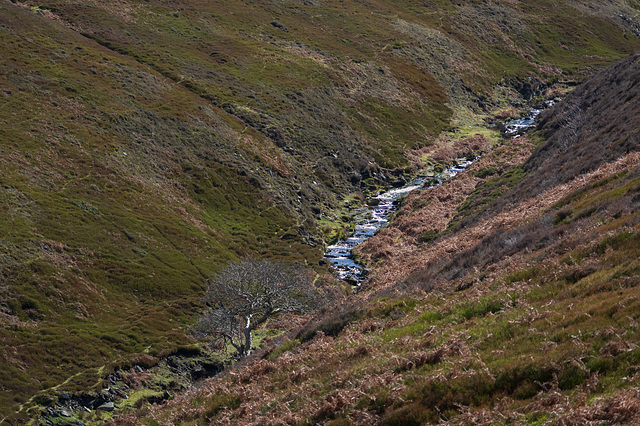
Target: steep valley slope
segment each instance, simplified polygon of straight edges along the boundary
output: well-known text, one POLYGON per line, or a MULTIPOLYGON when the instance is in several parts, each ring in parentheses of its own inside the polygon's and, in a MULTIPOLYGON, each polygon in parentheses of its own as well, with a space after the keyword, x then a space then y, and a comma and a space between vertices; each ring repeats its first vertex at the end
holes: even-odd
POLYGON ((360 247, 361 256, 373 263, 372 276, 354 298, 332 308, 291 335, 285 344, 267 346, 262 353, 190 393, 160 406, 148 407, 132 415, 118 417, 115 423, 190 424, 381 424, 386 425, 461 424, 637 424, 640 420, 640 348, 638 344, 640 308, 640 147, 636 120, 640 115, 640 53, 636 53, 586 81, 542 116, 536 133, 507 141, 482 157, 464 173, 438 187, 414 192, 405 200, 392 224, 360 247), (574 128, 576 105, 584 122, 574 128))
MULTIPOLYGON (((501 280, 517 287, 522 280, 501 277, 505 266, 541 285, 539 300, 551 300, 543 285, 551 274, 576 273, 570 280, 583 283, 578 257, 588 264, 627 254, 626 247, 636 241, 634 232, 615 237, 634 206, 631 165, 635 148, 633 68, 627 61, 595 83, 575 90, 578 94, 544 116, 539 135, 505 142, 486 124, 516 116, 527 104, 561 93, 640 47, 639 1, 577 1, 271 1, 49 0, 37 1, 0 0, 0 420, 9 424, 36 422, 42 411, 69 395, 100 394, 110 374, 123 368, 152 366, 172 355, 201 351, 188 332, 201 308, 206 278, 232 260, 248 257, 287 259, 314 268, 321 286, 343 290, 321 259, 325 242, 348 230, 349 213, 381 187, 454 160, 468 149, 493 149, 466 174, 440 188, 412 195, 400 210, 394 224, 361 249, 359 256, 371 265, 372 277, 358 297, 346 297, 344 318, 359 318, 352 329, 391 330, 382 341, 405 326, 423 329, 411 320, 418 311, 454 332, 465 327, 458 300, 469 300, 469 313, 479 306, 511 306, 501 280), (534 257, 518 257, 524 248, 541 255, 572 234, 579 248, 589 232, 615 239, 592 247, 596 254, 568 255, 557 265, 535 266, 534 257), (415 295, 436 290, 443 292, 440 301, 426 302, 415 295), (452 297, 446 290, 453 285, 469 289, 452 297), (485 300, 481 290, 493 286, 500 290, 485 300), (537 200, 538 187, 557 195, 537 200), (515 204, 521 213, 508 217, 515 204), (432 315, 425 306, 438 304, 432 315)), ((372 356, 398 360, 401 354, 378 352, 379 341, 359 344, 355 341, 331 348, 337 356, 362 345, 350 360, 368 365, 372 356)), ((250 402, 233 393, 198 409, 197 418, 231 415, 250 402)), ((378 420, 402 405, 371 390, 356 409, 378 420)), ((329 420, 328 415, 291 410, 294 419, 329 420)), ((256 380, 274 380, 276 371, 267 368, 256 380)), ((329 332, 326 337, 304 345, 333 345, 329 332)), ((619 374, 622 367, 604 356, 606 367, 619 374)), ((298 367, 297 384, 313 385, 298 367)), ((273 416, 272 410, 280 401, 265 402, 265 416, 273 416)), ((614 271, 623 282, 634 272, 614 271)), ((406 379, 431 384, 428 375, 406 379)), ((328 395, 318 391, 314 408, 328 395)))

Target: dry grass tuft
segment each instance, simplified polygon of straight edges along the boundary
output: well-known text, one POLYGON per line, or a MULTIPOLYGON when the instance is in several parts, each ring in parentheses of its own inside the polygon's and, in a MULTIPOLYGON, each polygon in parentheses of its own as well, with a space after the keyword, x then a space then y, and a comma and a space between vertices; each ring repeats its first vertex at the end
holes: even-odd
POLYGON ((424 160, 426 159, 443 164, 449 164, 459 158, 464 158, 474 156, 479 153, 487 151, 489 147, 489 143, 483 135, 476 135, 462 139, 453 139, 448 137, 442 136, 432 145, 409 152, 407 155, 410 161, 419 165, 424 166, 424 160))
POLYGON ((526 407, 523 411, 528 412, 548 412, 550 416, 550 424, 561 426, 596 425, 607 424, 638 424, 640 420, 640 388, 631 388, 619 392, 615 395, 597 399, 591 402, 582 401, 577 404, 568 397, 556 390, 541 396, 538 400, 526 407))
POLYGON ((633 350, 638 348, 638 345, 625 340, 616 340, 606 343, 604 347, 599 351, 600 355, 604 358, 614 358, 621 354, 633 351, 633 350))

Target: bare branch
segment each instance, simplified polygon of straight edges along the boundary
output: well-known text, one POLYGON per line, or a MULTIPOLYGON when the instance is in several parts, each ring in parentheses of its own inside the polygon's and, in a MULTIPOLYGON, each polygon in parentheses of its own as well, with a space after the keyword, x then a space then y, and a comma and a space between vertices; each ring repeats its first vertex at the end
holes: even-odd
POLYGON ((264 260, 245 260, 232 263, 224 270, 210 278, 205 298, 210 309, 203 313, 194 330, 199 334, 225 339, 237 350, 240 356, 245 356, 250 353, 252 341, 251 332, 269 319, 281 313, 308 313, 318 308, 321 304, 321 296, 311 283, 310 274, 301 268, 283 263, 264 260))

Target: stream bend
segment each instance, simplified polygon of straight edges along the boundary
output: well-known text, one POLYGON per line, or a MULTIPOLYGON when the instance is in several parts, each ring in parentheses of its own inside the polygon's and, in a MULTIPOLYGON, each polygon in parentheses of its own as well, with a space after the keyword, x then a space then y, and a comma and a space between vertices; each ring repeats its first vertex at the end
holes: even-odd
POLYGON ((421 177, 413 180, 400 188, 395 188, 371 198, 378 201, 377 205, 370 208, 366 219, 356 224, 355 232, 347 238, 339 241, 335 244, 328 246, 324 256, 332 265, 339 279, 349 282, 355 286, 359 286, 364 279, 365 271, 364 267, 353 260, 352 249, 373 236, 388 223, 389 217, 396 209, 395 202, 412 191, 425 189, 434 186, 439 185, 446 180, 465 170, 478 158, 461 160, 455 165, 442 172, 429 177, 421 177))

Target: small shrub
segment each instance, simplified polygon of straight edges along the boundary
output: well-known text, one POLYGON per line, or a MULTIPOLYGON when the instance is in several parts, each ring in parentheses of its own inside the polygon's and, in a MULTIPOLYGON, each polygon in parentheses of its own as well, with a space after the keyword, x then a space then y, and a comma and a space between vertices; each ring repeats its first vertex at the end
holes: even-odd
POLYGON ((211 397, 207 404, 208 408, 204 414, 204 418, 209 421, 213 419, 216 415, 225 409, 233 410, 237 408, 241 405, 242 401, 241 397, 237 395, 225 394, 216 394, 211 397))
POLYGON ((398 319, 403 317, 414 309, 418 302, 414 299, 402 299, 400 300, 395 300, 381 306, 378 306, 373 309, 369 311, 369 315, 375 317, 383 318, 388 317, 394 319, 398 319))
POLYGON ((391 412, 382 420, 381 425, 384 426, 421 426, 431 420, 433 416, 431 412, 420 405, 421 404, 414 403, 405 407, 391 412))
POLYGON ((433 365, 442 362, 449 353, 449 349, 444 346, 439 346, 439 347, 430 351, 421 351, 410 353, 402 363, 395 368, 396 373, 407 371, 413 368, 418 368, 424 365, 433 365))
POLYGON ((475 172, 475 176, 481 179, 483 179, 487 177, 492 176, 500 172, 494 167, 487 167, 479 170, 475 172))
POLYGON ((421 243, 425 243, 430 242, 434 240, 438 237, 439 233, 438 231, 434 230, 426 230, 417 240, 421 243))
POLYGON ((44 406, 48 406, 52 405, 55 401, 55 399, 50 396, 46 395, 38 395, 33 398, 33 402, 34 402, 39 405, 44 406))
POLYGON ((537 364, 529 364, 525 365, 521 365, 506 369, 496 374, 495 387, 495 392, 502 392, 518 399, 527 399, 533 397, 540 389, 541 383, 549 382, 553 379, 553 375, 556 369, 552 366, 537 364))
POLYGON ((131 359, 131 364, 139 366, 145 369, 148 369, 153 367, 158 364, 159 360, 157 358, 150 355, 142 354, 131 359))
POLYGON ((381 425, 419 425, 439 422, 439 418, 449 418, 457 414, 459 406, 478 406, 489 401, 493 392, 493 379, 483 374, 472 374, 443 382, 437 381, 430 381, 421 386, 417 386, 409 397, 413 399, 412 403, 391 412, 383 418, 381 425))
POLYGON ((339 419, 332 420, 327 423, 326 422, 326 426, 349 426, 352 424, 348 419, 344 418, 337 418, 339 419))
POLYGON ((19 301, 14 299, 15 300, 10 300, 8 303, 10 311, 11 314, 18 317, 19 319, 24 321, 27 320, 27 316, 22 309, 22 305, 19 301))
POLYGON ((586 364, 587 369, 592 373, 596 373, 603 374, 613 371, 615 368, 615 360, 608 358, 597 357, 588 361, 586 364))
POLYGON ((562 390, 570 390, 580 385, 587 379, 587 375, 585 371, 577 365, 573 364, 569 364, 563 369, 558 376, 558 387, 562 390))
POLYGON ((99 215, 100 213, 98 209, 87 202, 85 201, 73 201, 72 204, 77 207, 83 210, 93 214, 95 215, 99 215))
POLYGON ((557 225, 569 223, 570 221, 569 219, 572 213, 572 210, 568 208, 563 208, 557 212, 554 218, 554 224, 557 225))
POLYGON ((170 354, 173 355, 187 357, 192 357, 199 356, 203 354, 203 348, 198 344, 183 344, 176 347, 177 348, 170 354))
POLYGON ((375 396, 370 396, 366 395, 359 398, 355 406, 356 409, 361 410, 365 409, 369 411, 373 412, 379 415, 383 414, 388 405, 388 401, 386 393, 389 391, 376 389, 375 396))
POLYGON ((143 257, 148 255, 148 253, 144 250, 137 247, 132 247, 131 251, 132 250, 135 253, 143 257))
POLYGON ((494 313, 498 312, 502 309, 504 305, 502 301, 498 300, 485 300, 475 304, 467 304, 458 309, 461 316, 468 320, 475 317, 482 317, 490 313, 494 313))
POLYGON ((563 279, 570 284, 574 284, 597 271, 595 267, 591 266, 587 266, 585 267, 578 267, 571 270, 567 272, 563 275, 563 279))
POLYGON ((504 280, 509 284, 517 282, 525 282, 538 276, 540 272, 540 267, 533 267, 521 270, 520 270, 508 275, 504 280))
POLYGON ((640 232, 623 232, 610 237, 608 237, 602 240, 598 246, 597 253, 603 255, 605 252, 608 246, 615 250, 638 247, 640 244, 640 232))
POLYGON ((443 317, 441 313, 436 311, 431 311, 423 314, 419 317, 420 321, 427 323, 433 323, 442 320, 443 317))
POLYGON ((348 311, 335 318, 328 318, 306 330, 302 330, 296 337, 302 344, 314 338, 318 331, 322 331, 325 335, 333 337, 337 336, 348 324, 362 317, 363 313, 362 311, 348 311))
POLYGON ((25 310, 31 309, 36 310, 41 310, 39 302, 31 298, 24 296, 21 300, 22 309, 25 310))

